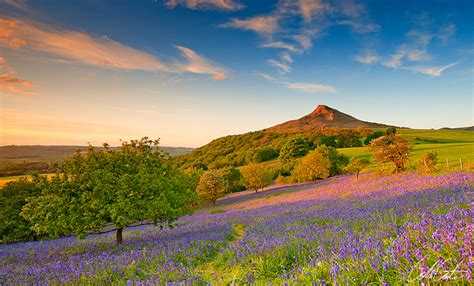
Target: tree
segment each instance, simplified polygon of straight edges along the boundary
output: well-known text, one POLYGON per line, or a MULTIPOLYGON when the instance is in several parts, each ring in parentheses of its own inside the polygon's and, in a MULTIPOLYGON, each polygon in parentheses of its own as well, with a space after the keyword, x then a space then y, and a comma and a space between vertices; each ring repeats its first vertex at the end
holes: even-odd
POLYGON ((296 182, 309 182, 329 177, 330 173, 331 162, 327 156, 316 150, 309 153, 298 162, 292 174, 293 178, 296 182))
POLYGON ((105 143, 103 150, 97 151, 90 145, 86 155, 78 152, 70 159, 65 162, 59 172, 51 179, 38 182, 38 186, 41 190, 41 195, 27 200, 27 204, 23 207, 21 215, 31 224, 34 231, 38 234, 77 234, 81 239, 88 233, 102 231, 105 226, 113 226, 112 231, 116 231, 116 244, 122 243, 122 232, 125 227, 138 223, 166 223, 171 227, 174 220, 191 212, 191 206, 196 203, 197 197, 193 179, 173 166, 168 157, 157 149, 158 140, 150 140, 145 137, 140 140, 133 140, 129 143, 123 141, 120 149, 113 151, 105 143))
POLYGON ((280 160, 284 162, 286 162, 292 160, 292 159, 305 156, 308 152, 310 148, 309 149, 309 145, 303 137, 297 137, 289 140, 283 145, 280 151, 279 156, 280 160))
POLYGON ((350 163, 346 168, 349 173, 356 175, 357 180, 360 173, 360 172, 370 164, 370 162, 368 159, 364 158, 353 158, 350 163))
POLYGON ((380 137, 385 135, 385 132, 378 130, 380 131, 375 131, 369 134, 364 141, 365 146, 366 145, 369 145, 371 142, 373 140, 380 137))
POLYGON ((16 181, 8 182, 0 191, 0 240, 6 243, 33 240, 39 237, 30 228, 29 222, 20 216, 21 209, 26 203, 26 199, 30 197, 37 197, 40 193, 40 189, 32 182, 25 178, 21 178, 16 181))
POLYGON ((233 167, 226 167, 222 169, 229 186, 229 192, 235 192, 242 191, 246 189, 242 182, 242 176, 240 172, 237 168, 233 167))
POLYGON ((387 129, 385 133, 387 135, 392 135, 397 133, 397 129, 394 127, 391 127, 387 128, 387 129))
POLYGON ((339 153, 336 148, 323 145, 321 145, 315 150, 317 151, 330 161, 331 165, 330 166, 329 173, 330 171, 330 176, 333 176, 341 174, 344 172, 344 167, 349 164, 349 158, 339 153))
POLYGON ((378 138, 372 141, 369 147, 374 156, 375 161, 380 163, 391 162, 395 165, 395 170, 397 173, 404 170, 406 162, 408 161, 412 148, 409 140, 397 134, 390 134, 378 138))
POLYGON ((270 184, 273 179, 274 174, 273 170, 263 165, 254 163, 250 163, 250 164, 246 166, 241 168, 241 173, 244 180, 245 184, 249 189, 253 190, 257 193, 259 189, 262 189, 270 184))
POLYGON ((429 151, 425 151, 423 157, 423 165, 426 173, 430 173, 436 170, 437 168, 436 166, 438 162, 437 152, 435 150, 431 150, 429 151))
POLYGON ((214 170, 209 170, 203 173, 200 178, 199 183, 197 187, 197 192, 200 197, 206 200, 211 201, 215 205, 217 199, 223 196, 228 192, 229 188, 229 184, 226 175, 225 171, 221 169, 212 169, 214 170))

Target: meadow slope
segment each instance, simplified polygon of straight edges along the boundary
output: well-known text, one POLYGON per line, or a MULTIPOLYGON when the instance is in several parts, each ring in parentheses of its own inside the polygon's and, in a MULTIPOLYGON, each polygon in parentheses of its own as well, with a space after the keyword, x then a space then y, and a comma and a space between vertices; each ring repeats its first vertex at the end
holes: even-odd
POLYGON ((472 233, 474 173, 458 172, 435 176, 413 173, 379 177, 373 174, 363 175, 358 181, 352 176, 340 176, 306 185, 288 186, 257 194, 240 194, 219 200, 218 205, 199 208, 193 215, 181 218, 173 229, 150 226, 128 229, 125 234, 125 244, 116 247, 111 234, 92 235, 81 241, 73 237, 40 242, 22 243, 0 246, 0 273, 11 285, 40 284, 89 284, 154 285, 159 284, 176 285, 180 283, 196 285, 244 285, 250 283, 259 285, 305 284, 309 283, 362 285, 368 283, 397 285, 411 283, 448 281, 466 285, 472 281, 472 233))

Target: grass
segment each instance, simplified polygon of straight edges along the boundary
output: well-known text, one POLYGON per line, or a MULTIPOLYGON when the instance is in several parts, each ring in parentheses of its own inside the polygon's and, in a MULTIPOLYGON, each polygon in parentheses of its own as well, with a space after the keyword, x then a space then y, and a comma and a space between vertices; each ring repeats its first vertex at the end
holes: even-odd
MULTIPOLYGON (((427 144, 417 144, 413 145, 413 153, 408 166, 410 168, 414 168, 419 167, 424 152, 430 150, 435 150, 438 154, 438 168, 442 170, 447 168, 446 163, 446 158, 450 164, 450 169, 456 170, 460 170, 460 159, 462 159, 464 169, 474 169, 474 142, 471 143, 449 143, 427 144)), ((342 148, 338 150, 343 154, 352 157, 363 157, 371 159, 371 154, 367 147, 355 147, 353 148, 342 148)), ((368 169, 381 168, 372 162, 368 169)))

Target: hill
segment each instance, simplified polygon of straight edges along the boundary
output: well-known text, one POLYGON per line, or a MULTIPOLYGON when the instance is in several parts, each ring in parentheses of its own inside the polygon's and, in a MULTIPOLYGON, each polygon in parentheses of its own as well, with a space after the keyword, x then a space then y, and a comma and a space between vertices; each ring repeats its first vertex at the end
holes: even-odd
POLYGON ((470 131, 474 131, 474 126, 469 126, 467 127, 450 128, 446 127, 439 129, 442 130, 459 130, 470 131))
MULTIPOLYGON (((186 167, 190 166, 205 167, 242 166, 251 161, 261 162, 258 155, 265 151, 275 156, 266 158, 269 160, 277 158, 280 150, 285 143, 294 138, 301 137, 307 142, 310 148, 323 144, 347 150, 355 146, 358 154, 367 148, 361 148, 366 136, 374 131, 394 126, 383 124, 363 121, 325 105, 319 105, 313 112, 299 119, 286 122, 263 130, 237 135, 231 135, 219 138, 187 154, 177 157, 178 163, 186 167)), ((405 128, 397 128, 397 132, 408 139, 414 144, 446 144, 438 147, 440 154, 444 154, 443 148, 448 143, 465 143, 466 148, 470 148, 474 139, 474 132, 465 130, 421 130, 405 128)), ((459 154, 453 154, 458 159, 465 156, 459 156, 459 154)))
POLYGON ((389 125, 364 121, 363 121, 325 105, 318 105, 316 109, 311 113, 299 119, 288 121, 266 129, 267 132, 286 133, 294 133, 312 131, 327 128, 381 128, 394 127, 389 125))

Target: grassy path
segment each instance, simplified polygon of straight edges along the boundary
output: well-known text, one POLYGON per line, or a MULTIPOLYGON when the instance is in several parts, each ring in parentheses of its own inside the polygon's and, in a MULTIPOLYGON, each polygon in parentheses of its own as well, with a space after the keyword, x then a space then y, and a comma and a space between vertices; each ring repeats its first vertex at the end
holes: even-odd
MULTIPOLYGON (((217 254, 217 255, 213 260, 199 266, 194 271, 201 276, 203 280, 214 285, 227 285, 232 283, 235 278, 230 281, 224 281, 223 278, 228 278, 233 276, 237 277, 226 270, 226 267, 222 267, 222 264, 226 262, 226 257, 229 253, 223 250, 217 254)), ((241 224, 234 224, 233 227, 233 234, 227 248, 231 248, 238 245, 244 237, 245 233, 245 225, 241 224)))

